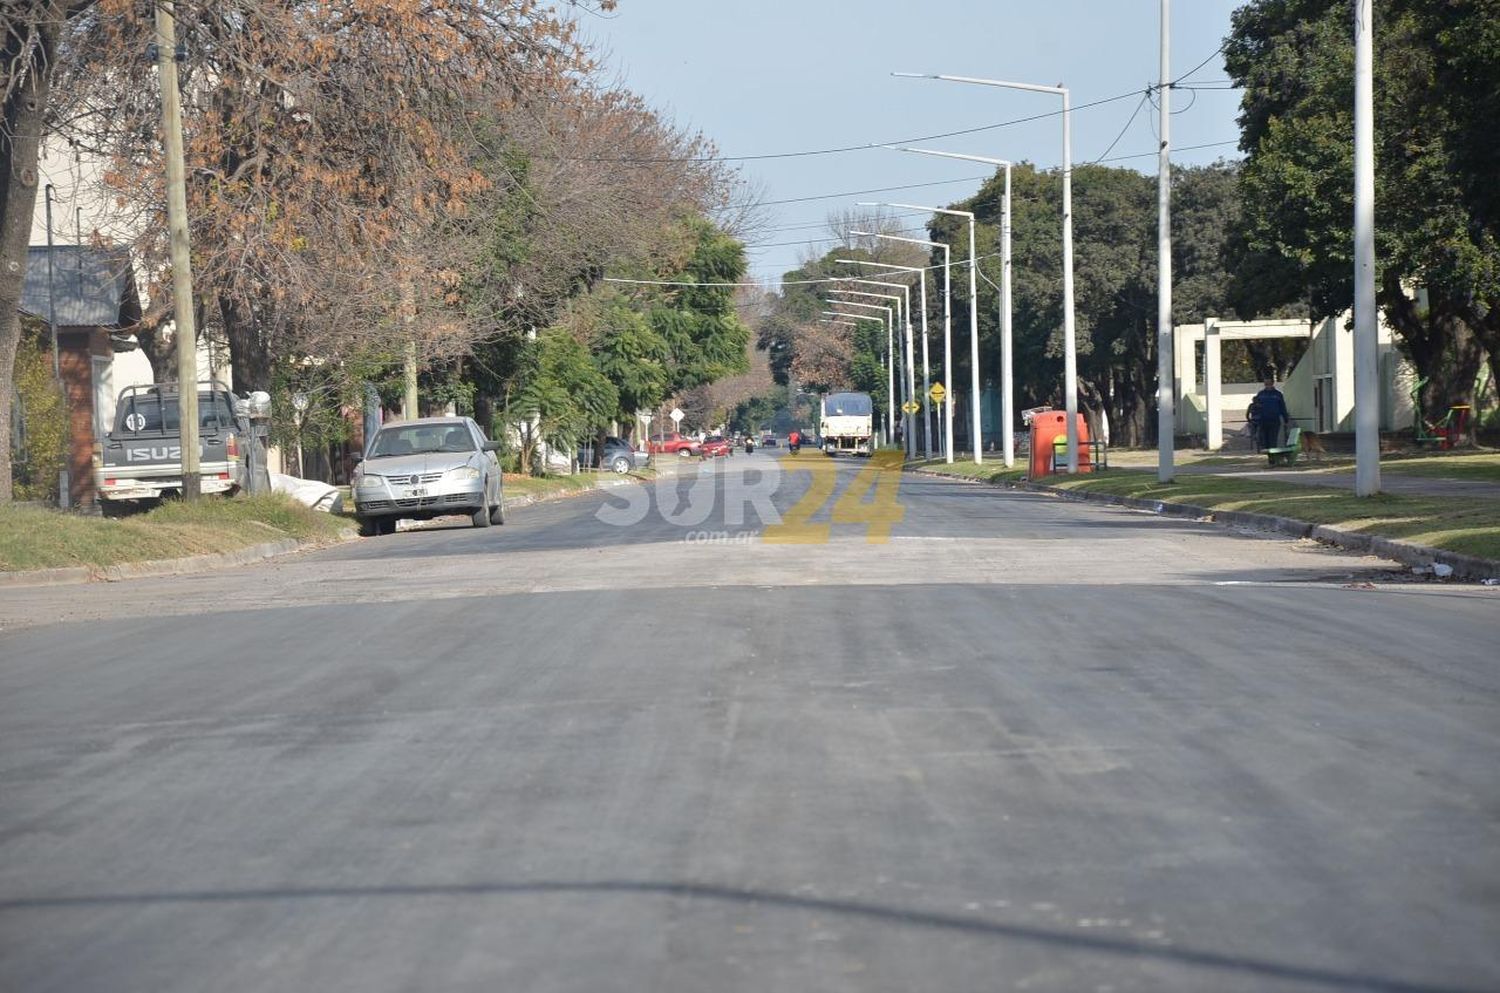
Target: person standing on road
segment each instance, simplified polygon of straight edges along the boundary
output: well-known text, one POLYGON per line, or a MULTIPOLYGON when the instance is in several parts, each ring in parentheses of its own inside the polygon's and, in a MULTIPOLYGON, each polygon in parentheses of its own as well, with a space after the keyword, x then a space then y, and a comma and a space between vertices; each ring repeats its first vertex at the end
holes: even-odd
POLYGON ((1254 422, 1260 449, 1279 447, 1281 440, 1283 427, 1290 422, 1290 418, 1284 395, 1277 389, 1274 376, 1268 375, 1264 382, 1264 389, 1257 394, 1252 401, 1251 408, 1254 412, 1254 422))

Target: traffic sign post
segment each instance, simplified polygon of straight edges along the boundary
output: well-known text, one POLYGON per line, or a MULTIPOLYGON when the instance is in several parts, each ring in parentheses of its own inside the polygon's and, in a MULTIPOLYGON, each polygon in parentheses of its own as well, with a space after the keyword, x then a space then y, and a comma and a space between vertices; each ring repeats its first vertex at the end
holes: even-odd
POLYGON ((902 409, 905 413, 914 415, 920 412, 922 408, 920 403, 914 400, 908 400, 902 405, 902 409))
POLYGON ((951 408, 945 408, 944 403, 947 393, 943 383, 939 381, 932 384, 928 396, 934 405, 941 411, 947 410, 942 419, 946 425, 949 433, 945 439, 945 454, 948 460, 952 462, 951 408))

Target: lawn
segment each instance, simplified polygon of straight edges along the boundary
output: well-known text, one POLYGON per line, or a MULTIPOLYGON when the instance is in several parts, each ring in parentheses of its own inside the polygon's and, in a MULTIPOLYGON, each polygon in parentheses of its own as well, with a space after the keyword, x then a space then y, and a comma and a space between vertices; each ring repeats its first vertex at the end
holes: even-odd
POLYGON ((108 519, 48 509, 0 504, 0 572, 71 566, 102 566, 221 552, 289 538, 306 541, 333 540, 348 524, 344 519, 309 509, 283 496, 226 498, 208 497, 194 503, 172 502, 147 513, 120 519, 108 519))
POLYGON ((907 468, 989 482, 1007 482, 1024 480, 1027 468, 1019 462, 1013 469, 1006 469, 998 457, 994 460, 978 464, 971 459, 965 460, 956 460, 950 464, 940 458, 916 461, 907 463, 907 468))
POLYGON ((1318 524, 1334 525, 1346 531, 1396 538, 1446 550, 1500 560, 1500 502, 1486 499, 1383 494, 1368 498, 1356 498, 1346 489, 1325 488, 1230 476, 1182 475, 1173 483, 1161 484, 1151 472, 1115 471, 1104 474, 1052 480, 1052 485, 1062 489, 1104 493, 1197 506, 1215 510, 1232 510, 1282 516, 1318 524))
POLYGON ((504 491, 508 497, 527 496, 540 499, 592 489, 601 481, 631 480, 638 481, 655 477, 655 470, 648 467, 625 474, 617 474, 611 471, 599 472, 582 472, 571 475, 561 475, 535 476, 507 473, 504 478, 504 491))
POLYGON ((1408 458, 1384 458, 1381 463, 1382 471, 1405 475, 1500 483, 1500 453, 1458 453, 1454 454, 1434 454, 1408 458))

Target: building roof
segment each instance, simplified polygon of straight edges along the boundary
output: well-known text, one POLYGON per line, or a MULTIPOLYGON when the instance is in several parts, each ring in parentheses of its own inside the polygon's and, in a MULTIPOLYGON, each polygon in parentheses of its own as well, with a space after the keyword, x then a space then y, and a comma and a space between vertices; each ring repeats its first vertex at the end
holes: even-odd
MULTIPOLYGON (((55 294, 56 322, 59 327, 128 327, 139 321, 141 313, 129 252, 123 247, 61 245, 52 247, 52 288, 55 294)), ((45 321, 50 317, 48 286, 48 247, 32 245, 28 250, 28 260, 19 310, 45 321)))

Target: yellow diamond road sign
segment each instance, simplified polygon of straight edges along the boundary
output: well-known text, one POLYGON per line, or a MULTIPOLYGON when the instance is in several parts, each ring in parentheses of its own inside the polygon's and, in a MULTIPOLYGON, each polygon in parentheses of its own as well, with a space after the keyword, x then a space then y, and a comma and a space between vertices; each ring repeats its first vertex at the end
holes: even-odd
POLYGON ((946 391, 942 383, 934 383, 929 392, 930 397, 934 403, 942 403, 946 395, 946 391))
POLYGON ((921 406, 918 402, 909 400, 902 405, 902 409, 909 414, 913 414, 917 413, 921 410, 921 406))

